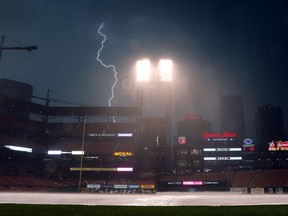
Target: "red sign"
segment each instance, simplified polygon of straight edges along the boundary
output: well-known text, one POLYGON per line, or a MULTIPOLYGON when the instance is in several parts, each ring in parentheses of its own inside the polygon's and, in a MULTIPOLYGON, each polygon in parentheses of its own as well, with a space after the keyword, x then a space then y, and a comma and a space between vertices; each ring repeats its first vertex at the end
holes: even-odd
POLYGON ((283 151, 287 151, 288 149, 288 141, 279 141, 277 142, 273 141, 269 143, 269 151, 276 151, 278 150, 283 151))
POLYGON ((255 150, 254 145, 252 146, 243 146, 243 151, 254 151, 255 150))
POLYGON ((182 136, 181 136, 179 137, 178 138, 178 143, 181 144, 186 144, 186 137, 182 136))
POLYGON ((189 114, 185 116, 185 120, 197 120, 195 119, 199 120, 202 119, 201 116, 197 115, 191 115, 189 114))
POLYGON ((226 131, 224 132, 222 134, 220 133, 214 133, 204 132, 203 134, 203 138, 206 139, 218 139, 233 138, 237 138, 237 134, 236 133, 232 133, 228 131, 226 131))

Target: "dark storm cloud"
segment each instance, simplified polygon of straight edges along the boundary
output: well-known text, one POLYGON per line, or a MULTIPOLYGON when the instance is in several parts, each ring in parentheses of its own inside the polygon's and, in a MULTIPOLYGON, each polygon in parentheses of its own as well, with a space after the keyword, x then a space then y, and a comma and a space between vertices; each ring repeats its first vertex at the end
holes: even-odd
MULTIPOLYGON (((37 44, 40 50, 32 53, 16 52, 3 52, 3 57, 0 63, 0 73, 1 77, 14 79, 32 84, 37 92, 50 88, 88 104, 106 107, 110 92, 110 88, 113 83, 112 72, 102 67, 95 59, 102 39, 96 30, 104 22, 103 32, 108 37, 100 58, 107 64, 114 64, 119 74, 119 83, 115 88, 116 96, 112 103, 114 105, 136 105, 136 89, 134 81, 134 63, 141 57, 150 57, 154 64, 163 56, 172 58, 175 63, 173 90, 173 106, 175 122, 188 113, 201 115, 212 123, 216 131, 219 112, 219 96, 223 94, 240 94, 243 98, 248 134, 254 130, 254 111, 256 106, 270 103, 282 106, 288 116, 287 96, 283 94, 286 90, 288 68, 287 64, 288 46, 288 8, 287 1, 266 1, 254 0, 250 1, 206 0, 155 1, 116 0, 70 1, 26 0, 1 0, 0 5, 0 34, 4 34, 25 44, 37 44)), ((13 45, 14 41, 6 40, 5 45, 13 45)))

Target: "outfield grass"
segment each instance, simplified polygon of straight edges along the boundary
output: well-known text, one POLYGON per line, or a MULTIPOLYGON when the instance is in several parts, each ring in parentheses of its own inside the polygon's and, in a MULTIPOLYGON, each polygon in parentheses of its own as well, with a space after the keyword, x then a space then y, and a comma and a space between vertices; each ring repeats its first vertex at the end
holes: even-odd
POLYGON ((136 216, 140 215, 159 216, 182 216, 187 215, 191 216, 195 215, 199 216, 204 215, 214 216, 218 215, 220 216, 225 215, 242 216, 247 215, 251 216, 266 215, 281 215, 286 216, 288 213, 288 205, 270 206, 221 206, 217 207, 195 206, 155 207, 140 207, 126 206, 128 207, 120 206, 92 206, 70 205, 33 205, 11 204, 0 204, 0 215, 10 216, 18 216, 22 215, 29 216, 52 216, 56 215, 67 216, 82 216, 86 215, 109 216, 136 216))

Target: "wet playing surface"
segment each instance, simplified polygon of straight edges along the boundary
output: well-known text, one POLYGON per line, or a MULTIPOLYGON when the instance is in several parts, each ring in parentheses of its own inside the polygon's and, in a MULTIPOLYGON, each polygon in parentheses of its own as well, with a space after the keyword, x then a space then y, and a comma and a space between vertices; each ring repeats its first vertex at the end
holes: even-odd
POLYGON ((0 193, 0 203, 29 204, 41 204, 88 205, 105 205, 128 206, 220 206, 257 205, 288 205, 288 194, 247 194, 225 193, 168 193, 146 194, 91 194, 69 193, 22 193, 0 193))

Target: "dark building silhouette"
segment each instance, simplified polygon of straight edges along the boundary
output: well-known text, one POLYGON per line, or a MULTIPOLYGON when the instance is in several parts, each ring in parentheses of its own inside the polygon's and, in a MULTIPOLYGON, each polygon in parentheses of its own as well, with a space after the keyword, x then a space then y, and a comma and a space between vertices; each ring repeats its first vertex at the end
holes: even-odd
POLYGON ((283 113, 281 108, 277 106, 270 105, 267 105, 263 106, 258 106, 256 110, 256 135, 257 147, 258 151, 268 151, 268 143, 272 141, 272 140, 277 141, 281 140, 284 138, 285 134, 284 122, 283 117, 283 113))
POLYGON ((203 148, 203 136, 202 136, 204 132, 211 132, 211 123, 206 120, 204 120, 199 116, 193 116, 193 118, 190 116, 186 116, 185 121, 182 121, 178 122, 177 127, 177 133, 178 137, 182 137, 182 136, 186 137, 186 141, 187 145, 191 145, 195 148, 203 148))
POLYGON ((178 122, 177 127, 177 137, 175 138, 174 153, 174 165, 178 172, 191 172, 204 169, 203 152, 203 133, 211 131, 211 123, 207 121, 202 119, 201 116, 190 116, 186 116, 185 121, 178 122))
POLYGON ((237 134, 237 136, 239 140, 240 143, 245 137, 245 125, 244 114, 242 97, 238 95, 226 95, 220 97, 220 116, 221 130, 224 131, 229 131, 237 134))
POLYGON ((147 117, 142 119, 142 135, 141 142, 142 140, 142 145, 147 147, 156 146, 165 146, 166 142, 166 123, 165 118, 157 117, 153 117, 147 118, 147 117))
POLYGON ((0 94, 13 98, 15 98, 26 101, 31 101, 33 89, 33 87, 29 84, 24 83, 12 80, 1 78, 0 79, 0 94))
MULTIPOLYGON (((33 87, 29 84, 12 80, 1 78, 0 79, 0 95, 2 95, 8 97, 12 99, 17 99, 28 102, 31 102, 32 97, 33 87)), ((13 114, 15 116, 19 118, 27 119, 28 118, 28 114, 22 111, 15 112, 15 110, 13 109, 8 109, 10 110, 4 109, 0 109, 0 114, 9 115, 13 114)))
POLYGON ((167 168, 167 155, 170 148, 169 146, 166 146, 166 123, 165 118, 158 117, 142 118, 142 128, 141 132, 138 162, 138 168, 141 170, 145 170, 149 171, 153 170, 159 172, 167 168))

